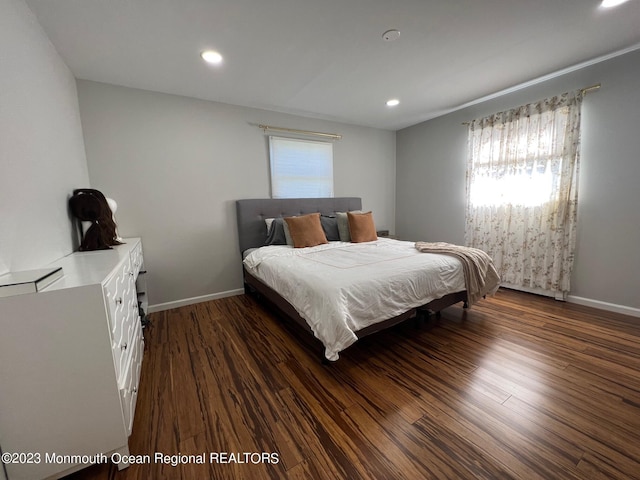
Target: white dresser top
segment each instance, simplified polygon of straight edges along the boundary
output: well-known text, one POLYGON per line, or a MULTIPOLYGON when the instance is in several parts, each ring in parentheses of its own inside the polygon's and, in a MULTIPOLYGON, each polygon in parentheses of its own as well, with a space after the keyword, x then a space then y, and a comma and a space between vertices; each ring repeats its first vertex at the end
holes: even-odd
POLYGON ((132 250, 141 242, 141 238, 127 238, 122 240, 124 244, 114 246, 109 250, 82 251, 74 252, 52 263, 47 267, 63 267, 63 277, 46 287, 43 292, 103 283, 110 277, 114 270, 124 259, 128 259, 132 250))

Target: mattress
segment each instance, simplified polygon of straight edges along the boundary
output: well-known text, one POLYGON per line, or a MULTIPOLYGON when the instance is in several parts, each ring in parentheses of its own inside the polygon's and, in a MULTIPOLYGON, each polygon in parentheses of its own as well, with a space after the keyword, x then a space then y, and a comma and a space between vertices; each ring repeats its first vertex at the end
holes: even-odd
POLYGON ((464 276, 461 262, 452 256, 419 252, 413 243, 383 238, 376 241, 361 243, 336 242, 307 248, 295 248, 284 245, 264 246, 249 252, 244 259, 244 265, 249 273, 277 292, 290 303, 307 323, 314 334, 324 345, 326 359, 337 360, 340 352, 357 340, 356 331, 396 316, 449 294, 465 290, 464 276))

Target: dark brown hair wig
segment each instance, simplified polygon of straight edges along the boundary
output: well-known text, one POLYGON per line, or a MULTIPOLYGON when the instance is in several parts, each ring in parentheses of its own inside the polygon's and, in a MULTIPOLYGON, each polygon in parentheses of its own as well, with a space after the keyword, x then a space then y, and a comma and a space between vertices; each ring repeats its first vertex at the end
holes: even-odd
POLYGON ((90 250, 109 249, 111 246, 121 244, 117 239, 116 225, 113 219, 113 214, 104 195, 100 191, 93 189, 77 189, 73 191, 73 195, 69 200, 69 204, 72 214, 81 221, 91 221, 91 225, 84 234, 79 250, 90 250))

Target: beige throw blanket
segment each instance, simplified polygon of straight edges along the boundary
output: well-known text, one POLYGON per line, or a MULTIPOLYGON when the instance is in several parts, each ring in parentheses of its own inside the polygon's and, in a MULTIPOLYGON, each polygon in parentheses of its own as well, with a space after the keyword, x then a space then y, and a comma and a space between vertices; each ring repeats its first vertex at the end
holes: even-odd
POLYGON ((429 253, 444 254, 454 256, 462 262, 469 307, 486 294, 493 295, 497 290, 500 283, 500 278, 497 272, 490 256, 483 251, 475 248, 467 247, 441 242, 430 243, 426 242, 416 242, 415 246, 418 251, 429 253))

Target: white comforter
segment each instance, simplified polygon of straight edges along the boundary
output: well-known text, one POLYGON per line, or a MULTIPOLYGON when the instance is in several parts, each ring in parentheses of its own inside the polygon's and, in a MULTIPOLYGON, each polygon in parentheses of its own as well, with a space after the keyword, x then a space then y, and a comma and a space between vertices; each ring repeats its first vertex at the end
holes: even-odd
POLYGON ((355 332, 370 325, 396 316, 450 293, 465 290, 462 265, 456 258, 446 255, 422 253, 415 249, 414 243, 380 238, 375 242, 357 243, 335 242, 314 247, 296 249, 289 246, 265 246, 251 252, 244 260, 245 267, 251 274, 276 291, 291 304, 306 321, 315 335, 325 345, 325 357, 330 360, 337 360, 339 352, 358 340, 355 332))

